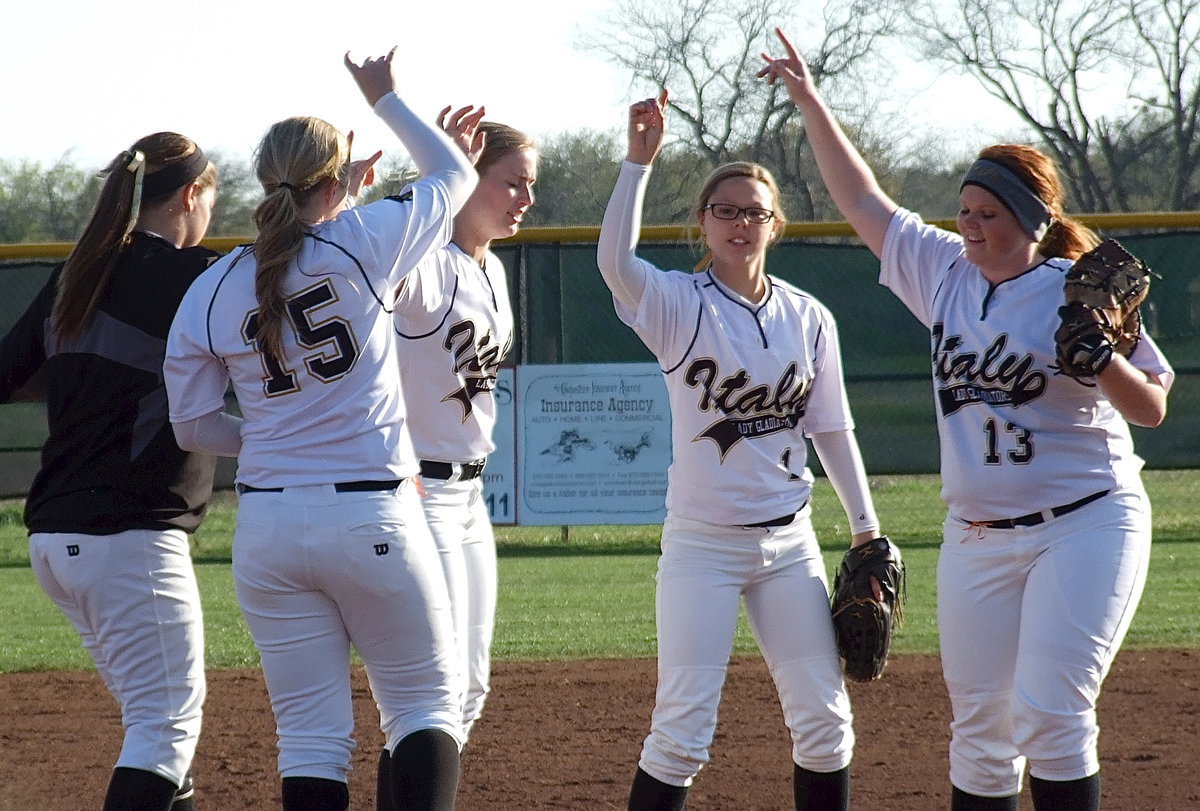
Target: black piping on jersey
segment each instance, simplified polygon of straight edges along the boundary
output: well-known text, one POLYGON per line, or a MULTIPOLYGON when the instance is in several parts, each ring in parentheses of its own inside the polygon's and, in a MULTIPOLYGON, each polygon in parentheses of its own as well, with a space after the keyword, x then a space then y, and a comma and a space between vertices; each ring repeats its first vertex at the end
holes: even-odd
MULTIPOLYGON (((367 287, 371 292, 373 297, 385 312, 390 315, 394 312, 377 293, 359 260, 345 248, 339 244, 306 232, 304 236, 318 242, 337 249, 353 262, 360 272, 367 287)), ((298 267, 297 270, 303 275, 313 278, 328 274, 321 273, 315 274, 309 274, 298 267)))
MULTIPOLYGON (((1000 285, 1013 281, 1023 276, 1036 270, 1042 266, 1048 264, 1048 258, 1043 258, 1042 261, 1026 270, 1016 276, 994 283, 988 282, 988 290, 981 303, 980 321, 986 320, 989 305, 992 297, 1000 285)), ((958 260, 957 258, 948 269, 947 274, 957 264, 958 260)))
POLYGON ((754 319, 764 348, 768 348, 768 341, 760 320, 759 315, 769 302, 774 292, 774 286, 767 277, 768 289, 763 302, 756 307, 751 307, 738 298, 733 296, 720 284, 716 284, 716 279, 711 275, 711 267, 708 272, 709 280, 705 287, 712 286, 724 297, 737 306, 747 311, 754 319))
MULTIPOLYGON (((358 269, 372 295, 386 313, 391 315, 393 311, 379 296, 361 264, 357 258, 342 246, 333 242, 306 232, 303 236, 333 247, 340 251, 353 262, 358 269)), ((206 320, 206 331, 210 353, 215 357, 219 357, 213 346, 211 326, 212 317, 212 310, 220 287, 238 262, 246 256, 253 252, 253 245, 242 246, 242 252, 230 263, 229 267, 218 283, 210 300, 206 320)), ((402 203, 412 199, 412 191, 410 190, 400 195, 389 196, 382 199, 402 203)), ((313 277, 303 271, 298 269, 302 275, 313 277)))
POLYGON ((431 330, 423 334, 408 335, 396 328, 393 321, 393 328, 398 336, 407 340, 420 340, 431 336, 439 332, 446 323, 450 315, 453 311, 453 307, 456 300, 459 286, 459 280, 456 273, 454 282, 454 286, 449 303, 439 323, 431 330))
POLYGON ((206 310, 206 334, 209 351, 214 357, 221 358, 214 348, 212 333, 213 310, 221 287, 239 261, 253 252, 253 245, 244 245, 241 251, 230 263, 215 286, 206 310))
POLYGON ((694 287, 696 288, 698 301, 695 328, 686 348, 678 362, 673 366, 667 369, 662 370, 664 374, 670 374, 677 370, 688 358, 695 343, 698 337, 704 312, 704 304, 703 297, 700 293, 698 280, 693 280, 694 287))
MULTIPOLYGON (((754 319, 761 338, 764 350, 770 347, 759 315, 775 293, 775 286, 768 276, 768 292, 762 303, 755 308, 750 307, 743 302, 732 296, 713 280, 711 274, 703 287, 713 287, 732 303, 747 311, 754 319)), ((695 327, 691 338, 679 361, 674 365, 667 369, 662 370, 664 374, 670 374, 679 368, 689 356, 698 337, 704 312, 703 298, 700 294, 701 286, 699 280, 694 281, 700 301, 698 305, 695 327)), ((819 349, 823 336, 823 328, 818 331, 814 343, 814 354, 819 349)))
MULTIPOLYGON (((488 275, 483 264, 479 264, 479 270, 488 288, 491 298, 494 312, 499 310, 498 302, 496 293, 492 281, 488 275)), ((486 257, 483 262, 486 263, 486 257)))
MULTIPOLYGON (((307 232, 303 235, 317 242, 328 245, 340 251, 356 265, 367 287, 386 314, 391 315, 395 307, 389 309, 388 305, 378 294, 359 260, 345 248, 339 244, 307 232)), ((413 194, 411 189, 399 195, 388 196, 382 199, 394 202, 403 203, 412 200, 413 194)), ((299 272, 303 275, 309 275, 298 268, 299 272)))

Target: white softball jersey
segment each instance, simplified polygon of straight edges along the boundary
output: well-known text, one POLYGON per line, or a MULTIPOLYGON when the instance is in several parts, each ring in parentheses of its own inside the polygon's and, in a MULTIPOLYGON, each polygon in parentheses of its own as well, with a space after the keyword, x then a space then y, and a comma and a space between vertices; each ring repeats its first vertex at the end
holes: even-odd
POLYGON ((453 243, 429 255, 404 281, 395 305, 394 322, 399 338, 399 364, 413 445, 420 459, 453 462, 468 462, 483 459, 496 448, 492 438, 496 415, 494 392, 499 366, 512 347, 514 324, 503 263, 489 250, 482 267, 453 243))
POLYGON ((762 303, 750 303, 721 284, 711 273, 662 272, 638 258, 645 267, 645 288, 636 313, 614 299, 619 317, 633 329, 660 361, 671 402, 673 450, 666 504, 669 515, 715 524, 736 525, 755 523, 795 512, 809 500, 814 476, 807 467, 806 435, 854 428, 844 386, 836 323, 827 308, 807 293, 771 276, 768 291, 762 303))
POLYGON ((240 248, 217 262, 191 286, 176 316, 169 340, 165 370, 172 422, 186 422, 222 408, 226 386, 230 381, 245 420, 237 481, 256 487, 285 487, 369 479, 385 480, 416 475, 417 466, 407 428, 395 355, 397 340, 392 324, 392 304, 398 284, 430 252, 446 245, 452 233, 452 209, 443 172, 435 172, 410 186, 404 194, 341 212, 335 219, 314 225, 305 236, 301 252, 285 275, 286 318, 283 333, 284 357, 277 362, 260 352, 254 340, 258 309, 254 286, 256 263, 251 247, 240 248))
MULTIPOLYGON (((1142 461, 1134 452, 1128 424, 1098 388, 1060 374, 1056 365, 1054 335, 1063 298, 1064 275, 1072 260, 1053 257, 1013 279, 992 286, 977 267, 966 260, 961 236, 924 223, 917 214, 901 209, 896 212, 885 235, 880 278, 930 331, 932 372, 941 451, 942 495, 952 516, 968 520, 1004 519, 1068 504, 1093 493, 1138 485, 1142 461)), ((1159 378, 1168 391, 1173 380, 1172 367, 1145 331, 1130 360, 1136 367, 1159 378)))

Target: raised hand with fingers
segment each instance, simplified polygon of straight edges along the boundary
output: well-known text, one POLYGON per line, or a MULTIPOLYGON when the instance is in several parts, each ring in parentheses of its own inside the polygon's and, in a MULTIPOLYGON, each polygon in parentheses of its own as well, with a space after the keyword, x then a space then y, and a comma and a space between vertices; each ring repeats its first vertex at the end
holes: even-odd
POLYGON ((392 64, 397 48, 393 47, 384 57, 369 57, 358 63, 352 59, 348 50, 344 57, 344 62, 367 101, 372 106, 386 94, 395 90, 395 84, 392 72, 392 64))
POLYGON ((776 27, 775 31, 787 53, 785 58, 774 58, 765 52, 760 55, 768 64, 755 75, 760 78, 766 78, 769 84, 774 84, 777 80, 783 82, 796 106, 816 96, 816 88, 807 64, 781 29, 776 27))
POLYGON ((665 117, 669 91, 664 87, 657 99, 649 98, 631 105, 629 115, 628 138, 629 143, 626 158, 629 162, 645 165, 651 164, 661 150, 665 127, 665 117))
POLYGON ((476 108, 472 105, 467 105, 451 113, 452 107, 448 105, 439 112, 436 123, 466 155, 472 164, 476 164, 485 146, 485 133, 479 130, 479 126, 486 112, 483 106, 476 108))
MULTIPOLYGON (((351 161, 348 166, 346 180, 347 192, 350 197, 357 197, 363 189, 372 185, 375 179, 374 166, 384 153, 380 150, 367 158, 351 161)), ((353 130, 348 135, 348 141, 352 146, 353 140, 353 130)))

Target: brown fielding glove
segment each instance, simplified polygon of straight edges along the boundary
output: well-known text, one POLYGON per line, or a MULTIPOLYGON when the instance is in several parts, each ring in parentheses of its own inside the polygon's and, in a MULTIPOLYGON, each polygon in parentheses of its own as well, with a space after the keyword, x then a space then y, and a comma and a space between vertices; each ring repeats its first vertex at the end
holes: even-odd
POLYGON ((855 681, 870 681, 881 677, 886 663, 892 634, 902 621, 905 569, 899 550, 885 535, 847 551, 835 576, 831 604, 839 656, 844 660, 845 675, 855 681), (871 580, 874 575, 882 593, 882 602, 876 602, 871 580))
POLYGON ((1151 272, 1143 261, 1131 255, 1116 240, 1106 239, 1095 248, 1079 257, 1066 275, 1064 285, 1065 304, 1058 311, 1061 323, 1054 335, 1059 371, 1073 378, 1094 377, 1108 365, 1115 351, 1128 358, 1137 346, 1141 326, 1140 305, 1148 295, 1151 272))

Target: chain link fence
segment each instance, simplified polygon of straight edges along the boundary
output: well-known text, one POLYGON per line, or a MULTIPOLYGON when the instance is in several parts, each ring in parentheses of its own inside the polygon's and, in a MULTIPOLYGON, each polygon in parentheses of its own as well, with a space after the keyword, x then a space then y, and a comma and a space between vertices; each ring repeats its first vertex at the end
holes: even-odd
MULTIPOLYGON (((930 381, 927 332, 889 291, 877 284, 878 262, 862 244, 837 236, 786 237, 768 254, 768 271, 815 295, 831 310, 839 323, 845 372, 865 464, 871 474, 934 473, 938 470, 937 437, 930 381)), ((588 229, 528 229, 516 239, 494 247, 509 271, 509 284, 517 321, 517 339, 510 363, 566 364, 655 361, 632 331, 619 321, 595 263, 596 228, 588 229)), ((1155 430, 1133 428, 1137 449, 1150 468, 1200 468, 1200 241, 1200 230, 1108 231, 1157 272, 1144 313, 1146 325, 1178 372, 1165 423, 1155 430)), ((0 405, 0 495, 22 496, 37 466, 38 452, 46 434, 44 410, 36 403, 0 405)), ((0 332, 5 332, 18 319, 68 245, 42 258, 0 260, 0 332)), ((676 229, 646 229, 664 236, 644 240, 638 253, 662 268, 692 268, 699 256, 676 229)))

